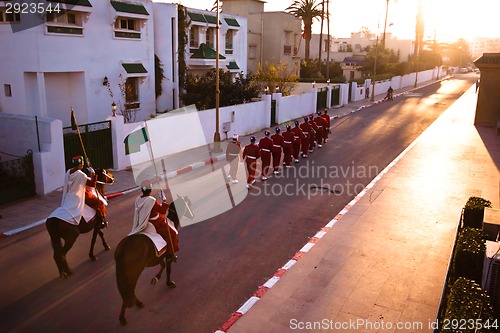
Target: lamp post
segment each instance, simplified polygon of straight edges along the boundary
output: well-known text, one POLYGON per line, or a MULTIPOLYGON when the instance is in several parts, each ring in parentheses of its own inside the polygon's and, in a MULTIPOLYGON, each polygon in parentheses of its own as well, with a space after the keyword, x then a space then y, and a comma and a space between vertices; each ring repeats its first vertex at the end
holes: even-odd
POLYGON ((216 92, 215 90, 216 98, 216 120, 214 138, 214 145, 213 152, 217 153, 222 152, 221 145, 221 141, 219 129, 219 111, 220 93, 219 70, 219 31, 220 27, 219 20, 219 0, 216 0, 216 40, 215 38, 216 44, 216 92))
POLYGON ((375 99, 375 79, 377 62, 378 54, 378 33, 377 35, 375 47, 375 54, 374 67, 372 81, 372 91, 370 100, 373 102, 375 99))

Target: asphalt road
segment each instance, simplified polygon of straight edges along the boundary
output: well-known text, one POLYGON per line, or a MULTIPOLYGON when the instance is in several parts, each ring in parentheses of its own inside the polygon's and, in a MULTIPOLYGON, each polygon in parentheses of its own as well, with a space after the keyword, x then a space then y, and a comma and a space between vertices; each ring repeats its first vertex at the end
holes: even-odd
POLYGON ((101 243, 96 245, 99 262, 89 262, 87 255, 91 234, 81 235, 68 255, 68 260, 75 273, 69 280, 59 280, 47 232, 43 226, 0 240, 0 324, 3 332, 198 332, 213 332, 286 262, 319 230, 333 218, 352 198, 396 157, 476 80, 471 76, 457 76, 387 102, 383 102, 332 122, 332 132, 328 143, 279 176, 259 183, 249 192, 244 187, 244 173, 240 170, 240 184, 225 187, 221 161, 212 168, 197 169, 176 178, 170 183, 174 192, 191 197, 196 217, 192 224, 184 220, 180 233, 179 261, 173 265, 173 279, 178 284, 176 289, 166 289, 164 279, 154 287, 148 284, 158 268, 144 270, 135 293, 146 304, 143 309, 127 309, 128 326, 121 327, 118 320, 121 300, 116 287, 113 248, 130 230, 136 193, 112 199, 108 211, 109 228, 105 232, 113 251, 103 252, 101 243))

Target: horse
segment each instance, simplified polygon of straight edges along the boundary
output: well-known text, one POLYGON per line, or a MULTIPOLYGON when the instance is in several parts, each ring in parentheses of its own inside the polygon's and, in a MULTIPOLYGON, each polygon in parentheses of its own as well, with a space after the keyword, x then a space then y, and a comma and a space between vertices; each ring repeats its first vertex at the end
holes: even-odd
MULTIPOLYGON (((73 225, 55 217, 51 217, 46 220, 46 227, 50 237, 53 250, 53 256, 59 271, 60 278, 65 279, 73 274, 66 260, 66 255, 72 247, 78 236, 82 233, 93 232, 89 254, 90 259, 93 261, 98 260, 93 253, 97 235, 99 235, 106 251, 110 250, 110 246, 106 243, 102 229, 107 226, 107 223, 99 218, 96 218, 95 211, 88 206, 85 208, 94 211, 93 216, 87 223, 83 217, 80 221, 79 225, 73 225), (64 240, 64 245, 61 241, 64 240)), ((97 180, 96 189, 99 195, 104 197, 104 184, 113 184, 114 178, 112 174, 101 168, 96 169, 97 180)))
MULTIPOLYGON (((123 301, 119 317, 119 320, 122 325, 126 325, 125 310, 135 305, 140 309, 145 305, 135 296, 135 289, 137 281, 145 268, 160 265, 160 269, 156 276, 151 280, 151 284, 155 285, 161 277, 163 271, 166 266, 167 276, 166 286, 170 288, 175 288, 176 284, 171 279, 171 264, 177 260, 175 254, 167 257, 167 251, 158 257, 156 249, 151 239, 144 235, 140 234, 128 235, 120 241, 115 251, 114 257, 116 265, 116 278, 118 289, 123 301)), ((179 216, 191 219, 195 216, 191 209, 191 203, 188 197, 179 196, 169 207, 167 216, 174 224, 177 230, 179 227, 179 216)))

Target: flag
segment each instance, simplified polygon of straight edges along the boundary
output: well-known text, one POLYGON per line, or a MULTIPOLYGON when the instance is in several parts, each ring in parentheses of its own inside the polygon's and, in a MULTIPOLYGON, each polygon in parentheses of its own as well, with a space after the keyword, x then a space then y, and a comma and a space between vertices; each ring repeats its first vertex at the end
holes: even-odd
POLYGON ((125 147, 125 151, 126 155, 132 154, 140 151, 140 145, 144 144, 145 142, 149 141, 145 127, 143 127, 126 136, 124 140, 125 147))
POLYGON ((71 126, 72 130, 77 130, 78 126, 75 115, 74 116, 74 112, 72 108, 71 111, 71 126))

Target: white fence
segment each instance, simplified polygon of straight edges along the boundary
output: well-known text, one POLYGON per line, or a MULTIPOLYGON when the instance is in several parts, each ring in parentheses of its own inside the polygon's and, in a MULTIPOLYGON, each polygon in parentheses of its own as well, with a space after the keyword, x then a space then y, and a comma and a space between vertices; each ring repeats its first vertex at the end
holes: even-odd
MULTIPOLYGON (((16 116, 0 114, 0 150, 17 155, 24 155, 27 149, 33 150, 34 156, 36 185, 38 194, 45 194, 63 185, 64 165, 64 152, 61 121, 52 119, 39 119, 39 126, 41 149, 37 149, 37 137, 33 134, 35 127, 34 117, 24 116, 16 116)), ((219 108, 219 132, 223 141, 234 134, 245 135, 271 127, 271 108, 272 100, 276 100, 276 122, 282 126, 287 122, 315 112, 319 84, 308 92, 297 95, 283 97, 280 93, 262 96, 261 101, 219 108)), ((166 156, 214 142, 215 124, 215 109, 196 111, 189 107, 161 115, 147 122, 150 139, 166 144, 155 145, 155 156, 166 156)), ((130 155, 125 155, 124 139, 131 133, 145 126, 145 122, 124 124, 122 116, 106 118, 112 122, 113 157, 114 169, 120 170, 149 159, 149 153, 145 151, 134 155, 134 161, 130 161, 130 155)), ((415 73, 375 83, 375 94, 384 94, 390 85, 396 89, 415 84, 415 73)), ((365 88, 370 85, 369 80, 359 87, 355 84, 351 86, 351 99, 355 101, 365 98, 365 88)), ((346 84, 339 84, 340 98, 339 106, 347 104, 350 86, 346 84)), ((419 82, 428 81, 437 77, 437 69, 417 73, 419 82)), ((333 107, 331 100, 332 86, 327 85, 327 107, 333 107)))

